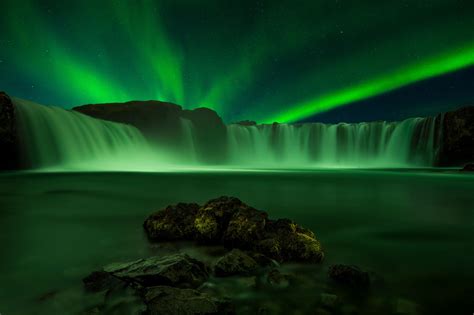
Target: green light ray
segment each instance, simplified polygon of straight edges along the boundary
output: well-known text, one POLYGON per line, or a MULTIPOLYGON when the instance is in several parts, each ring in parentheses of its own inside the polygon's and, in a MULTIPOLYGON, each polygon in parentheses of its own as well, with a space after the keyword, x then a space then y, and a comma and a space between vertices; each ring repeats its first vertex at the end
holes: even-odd
POLYGON ((419 64, 407 67, 355 86, 312 99, 299 104, 294 105, 289 109, 281 112, 275 115, 265 117, 260 121, 263 123, 282 122, 283 123, 294 122, 331 109, 382 94, 416 82, 451 72, 474 65, 474 44, 447 54, 426 60, 419 64))
POLYGON ((22 16, 24 19, 9 18, 8 20, 11 31, 15 36, 17 45, 15 55, 18 67, 22 68, 25 74, 39 81, 43 81, 46 75, 57 91, 69 96, 72 102, 78 99, 86 99, 90 102, 123 102, 131 99, 131 94, 113 79, 94 67, 76 57, 72 52, 64 47, 46 22, 42 19, 41 15, 30 1, 21 1, 21 5, 17 3, 10 7, 10 16, 22 16), (47 50, 50 56, 48 62, 43 60, 44 64, 38 65, 41 55, 34 59, 23 56, 23 54, 31 54, 32 49, 34 51, 47 50), (32 27, 26 27, 18 23, 28 23, 32 27))
POLYGON ((130 48, 137 50, 138 56, 142 59, 140 72, 151 74, 147 76, 154 92, 155 98, 159 100, 174 102, 181 105, 185 104, 185 96, 183 83, 182 54, 178 47, 174 44, 168 36, 163 24, 159 8, 152 0, 139 0, 141 1, 127 2, 124 1, 118 2, 114 5, 115 11, 125 31, 129 34, 130 42, 130 48))

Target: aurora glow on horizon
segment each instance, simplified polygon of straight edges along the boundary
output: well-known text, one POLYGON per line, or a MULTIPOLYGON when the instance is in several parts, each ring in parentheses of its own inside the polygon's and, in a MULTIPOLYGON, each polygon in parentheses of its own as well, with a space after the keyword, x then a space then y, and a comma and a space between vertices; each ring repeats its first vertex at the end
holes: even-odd
POLYGON ((468 73, 470 80, 466 80, 466 71, 474 69, 474 3, 465 0, 401 1, 308 1, 296 4, 289 1, 242 1, 234 4, 221 1, 150 1, 58 1, 6 0, 0 25, 0 89, 12 95, 42 103, 58 105, 67 108, 86 103, 121 102, 136 99, 155 99, 177 103, 186 108, 205 106, 214 109, 227 121, 249 119, 267 123, 318 120, 317 115, 348 107, 357 102, 367 102, 353 120, 369 119, 369 113, 378 112, 378 118, 392 119, 388 106, 390 94, 399 92, 405 96, 403 104, 396 104, 400 116, 429 115, 474 101, 472 73, 468 73), (445 99, 440 99, 434 92, 439 89, 431 80, 441 80, 446 88, 445 99), (424 94, 412 89, 408 92, 403 90, 418 84, 434 93, 424 94))

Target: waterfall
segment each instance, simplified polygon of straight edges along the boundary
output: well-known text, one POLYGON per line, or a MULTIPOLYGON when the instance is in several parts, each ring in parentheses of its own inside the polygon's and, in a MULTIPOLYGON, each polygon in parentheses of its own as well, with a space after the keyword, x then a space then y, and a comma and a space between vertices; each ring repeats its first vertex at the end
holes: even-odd
POLYGON ((83 166, 93 168, 96 163, 100 164, 99 168, 104 168, 122 163, 131 164, 136 157, 150 152, 147 142, 140 132, 132 126, 95 119, 77 112, 66 110, 56 107, 45 106, 18 99, 13 100, 16 109, 20 135, 26 155, 27 164, 34 168, 43 168, 60 166, 67 167, 83 166))
POLYGON ((272 125, 244 126, 235 124, 228 126, 229 148, 229 163, 236 165, 244 164, 249 165, 273 167, 389 167, 430 167, 434 165, 439 144, 439 139, 436 135, 436 129, 435 118, 412 118, 399 122, 378 122, 349 124, 345 123, 333 124, 311 123, 299 125, 277 124, 272 125))
POLYGON ((227 125, 227 144, 214 144, 202 136, 198 142, 198 131, 191 120, 182 118, 178 121, 180 138, 171 143, 164 141, 152 141, 152 146, 137 128, 128 125, 96 119, 77 112, 54 107, 45 106, 14 98, 20 137, 28 165, 34 168, 48 168, 102 170, 154 170, 175 169, 198 166, 206 163, 199 161, 198 155, 224 155, 219 157, 224 165, 241 168, 263 167, 268 168, 354 167, 432 167, 435 163, 441 137, 435 118, 412 118, 399 122, 344 123, 332 124, 312 123, 291 125, 287 124, 260 125, 246 126, 235 124, 227 125), (227 146, 227 152, 209 150, 214 145, 227 146))
POLYGON ((187 155, 188 161, 188 162, 195 163, 197 159, 196 145, 195 132, 193 122, 188 119, 180 118, 180 122, 181 126, 183 142, 183 153, 187 155))

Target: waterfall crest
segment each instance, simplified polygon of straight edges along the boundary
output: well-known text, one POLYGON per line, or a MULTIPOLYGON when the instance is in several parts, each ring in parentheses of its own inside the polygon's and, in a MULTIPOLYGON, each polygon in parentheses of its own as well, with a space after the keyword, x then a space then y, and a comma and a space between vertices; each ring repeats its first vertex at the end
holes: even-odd
POLYGON ((309 123, 297 125, 280 124, 251 126, 231 125, 228 128, 230 164, 247 164, 274 167, 421 167, 429 167, 434 165, 438 148, 439 137, 436 136, 436 118, 411 118, 400 122, 377 122, 349 124, 345 123, 333 124, 309 123))

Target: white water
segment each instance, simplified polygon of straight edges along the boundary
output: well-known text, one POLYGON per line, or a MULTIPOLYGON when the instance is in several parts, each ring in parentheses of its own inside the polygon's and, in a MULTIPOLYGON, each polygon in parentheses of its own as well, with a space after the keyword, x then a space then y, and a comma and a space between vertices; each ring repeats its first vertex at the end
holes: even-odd
POLYGON ((127 161, 129 163, 136 159, 138 154, 143 155, 144 153, 151 154, 150 148, 146 140, 140 132, 132 126, 95 119, 77 112, 65 110, 57 107, 49 107, 18 99, 13 99, 18 114, 20 134, 26 154, 26 163, 34 168, 44 168, 60 166, 65 167, 84 166, 101 163, 103 167, 116 165, 127 161))
MULTIPOLYGON (((219 168, 282 168, 343 167, 431 167, 435 162, 439 138, 436 134, 435 118, 412 118, 401 122, 380 122, 330 125, 318 123, 298 125, 290 125, 284 124, 251 126, 231 125, 227 126, 227 156, 222 157, 223 163, 219 168)), ((44 106, 15 98, 14 102, 18 112, 19 126, 27 164, 33 168, 42 169, 49 168, 103 170, 171 170, 205 168, 205 163, 196 163, 200 144, 196 139, 196 131, 192 121, 185 119, 181 119, 182 138, 178 149, 172 149, 163 144, 152 147, 137 128, 128 125, 95 119, 77 112, 54 107, 44 106)))
POLYGON ((252 126, 230 125, 228 129, 230 163, 238 165, 244 164, 261 165, 272 167, 430 167, 434 165, 438 148, 435 124, 435 118, 411 118, 400 122, 379 122, 348 124, 344 123, 336 124, 325 124, 317 123, 298 125, 289 125, 285 124, 252 126))

